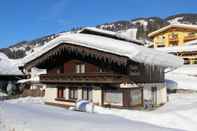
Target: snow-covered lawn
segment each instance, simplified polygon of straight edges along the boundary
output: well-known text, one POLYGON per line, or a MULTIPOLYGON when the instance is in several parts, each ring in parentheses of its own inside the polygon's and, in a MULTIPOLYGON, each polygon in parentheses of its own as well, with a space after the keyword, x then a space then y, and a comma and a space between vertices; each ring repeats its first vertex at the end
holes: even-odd
POLYGON ((89 130, 94 131, 111 131, 109 130, 118 131, 122 130, 125 131, 159 131, 157 130, 166 131, 174 131, 174 130, 151 125, 152 124, 146 124, 142 122, 137 122, 124 119, 116 116, 108 115, 94 114, 86 113, 71 111, 61 108, 49 106, 42 104, 42 100, 38 98, 34 99, 28 98, 24 98, 26 99, 21 99, 8 101, 0 103, 1 108, 0 117, 0 131, 85 131, 89 130))
POLYGON ((173 128, 186 130, 193 131, 197 131, 197 116, 196 118, 197 110, 197 93, 193 93, 195 94, 173 94, 169 95, 169 102, 165 105, 153 111, 141 111, 127 110, 111 109, 107 110, 102 108, 103 107, 98 107, 96 108, 96 112, 103 114, 110 114, 123 117, 124 118, 131 120, 139 121, 148 123, 156 125, 163 127, 173 128))
POLYGON ((25 98, 0 102, 0 131, 56 131, 54 130, 63 131, 85 131, 89 130, 94 131, 111 131, 109 130, 118 131, 151 131, 186 130, 197 131, 197 94, 176 94, 174 95, 170 95, 170 102, 158 109, 154 111, 139 111, 131 110, 111 109, 107 109, 100 107, 94 107, 97 113, 93 113, 95 114, 79 112, 71 111, 61 108, 44 105, 41 98, 25 98), (173 128, 175 129, 168 129, 173 128))

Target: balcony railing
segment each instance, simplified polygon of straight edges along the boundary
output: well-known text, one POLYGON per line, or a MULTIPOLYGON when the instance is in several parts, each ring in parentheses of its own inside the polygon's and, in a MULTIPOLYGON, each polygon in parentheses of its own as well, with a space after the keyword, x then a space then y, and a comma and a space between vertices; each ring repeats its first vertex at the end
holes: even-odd
POLYGON ((197 36, 194 34, 189 34, 191 35, 184 36, 184 40, 186 41, 189 40, 193 40, 197 39, 197 36))
POLYGON ((41 75, 40 77, 40 81, 43 83, 121 83, 126 81, 127 79, 128 78, 124 75, 120 75, 111 73, 90 73, 78 74, 74 73, 72 74, 49 74, 41 75))
POLYGON ((168 39, 169 37, 169 41, 178 41, 178 35, 169 35, 168 39))

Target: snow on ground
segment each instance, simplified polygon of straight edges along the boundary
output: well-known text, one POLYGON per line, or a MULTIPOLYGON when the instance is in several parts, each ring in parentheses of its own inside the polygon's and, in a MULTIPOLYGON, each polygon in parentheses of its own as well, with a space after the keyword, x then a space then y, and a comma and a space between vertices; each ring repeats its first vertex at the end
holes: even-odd
POLYGON ((0 92, 0 97, 4 97, 8 95, 2 92, 0 92))
POLYGON ((185 65, 181 67, 176 69, 177 70, 171 71, 173 72, 166 73, 165 77, 166 81, 166 85, 168 89, 182 89, 193 90, 197 91, 197 65, 185 65))
POLYGON ((42 104, 42 100, 40 98, 36 98, 36 103, 30 97, 28 98, 8 101, 0 102, 0 131, 57 131, 85 131, 89 130, 94 131, 111 131, 109 130, 118 131, 140 131, 178 131, 174 129, 165 128, 148 124, 142 122, 138 122, 125 119, 117 116, 98 114, 94 114, 72 111, 62 108, 54 107, 42 104))
POLYGON ((163 127, 173 128, 185 130, 190 131, 196 131, 197 129, 197 116, 196 118, 197 110, 197 93, 195 94, 174 94, 170 95, 169 100, 169 102, 165 105, 153 111, 141 111, 129 110, 109 109, 105 109, 101 107, 96 107, 95 109, 97 113, 104 114, 109 114, 122 117, 130 120, 139 121, 156 125, 163 127))
POLYGON ((184 74, 178 74, 168 73, 164 76, 166 77, 166 86, 167 88, 172 90, 173 89, 179 89, 190 90, 197 91, 197 77, 184 74))

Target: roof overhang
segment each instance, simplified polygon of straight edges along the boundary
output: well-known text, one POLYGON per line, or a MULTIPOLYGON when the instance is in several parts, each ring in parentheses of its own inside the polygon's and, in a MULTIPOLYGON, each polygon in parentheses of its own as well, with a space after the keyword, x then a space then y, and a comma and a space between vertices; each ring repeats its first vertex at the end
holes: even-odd
POLYGON ((41 48, 25 58, 23 64, 26 65, 44 56, 45 57, 49 56, 49 54, 57 54, 59 50, 55 51, 54 50, 55 48, 56 50, 58 46, 66 45, 63 49, 67 49, 67 46, 74 47, 82 47, 84 51, 85 50, 92 50, 96 51, 100 53, 110 54, 114 56, 118 56, 119 57, 115 57, 116 61, 121 61, 120 57, 129 59, 135 62, 147 64, 152 65, 162 66, 166 68, 175 68, 179 67, 183 65, 183 60, 180 58, 173 55, 172 55, 158 51, 154 49, 146 48, 147 47, 137 45, 131 42, 128 42, 100 36, 87 34, 71 33, 72 34, 68 34, 61 36, 60 36, 55 39, 51 41, 41 48))

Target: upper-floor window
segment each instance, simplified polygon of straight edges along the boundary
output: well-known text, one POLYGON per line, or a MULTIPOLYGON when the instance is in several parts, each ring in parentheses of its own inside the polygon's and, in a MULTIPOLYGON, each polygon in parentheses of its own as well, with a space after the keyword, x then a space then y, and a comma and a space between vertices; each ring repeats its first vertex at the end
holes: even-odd
POLYGON ((85 64, 76 64, 75 67, 75 72, 78 73, 85 73, 85 64))
POLYGON ((165 39, 165 36, 163 35, 161 36, 159 36, 158 39, 161 40, 165 39))
POLYGON ((104 69, 99 67, 95 70, 99 73, 105 72, 104 71, 104 69))

